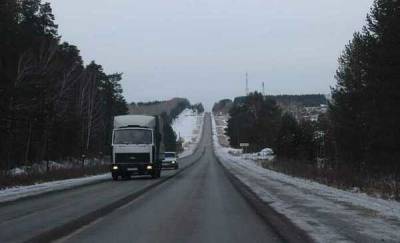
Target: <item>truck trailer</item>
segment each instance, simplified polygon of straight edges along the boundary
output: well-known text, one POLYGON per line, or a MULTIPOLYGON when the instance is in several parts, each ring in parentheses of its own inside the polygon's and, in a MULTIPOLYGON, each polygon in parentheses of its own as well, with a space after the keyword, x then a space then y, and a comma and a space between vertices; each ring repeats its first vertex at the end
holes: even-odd
POLYGON ((163 128, 162 121, 159 116, 133 115, 124 115, 114 117, 114 127, 112 137, 112 157, 111 172, 113 180, 118 180, 119 177, 128 178, 133 175, 149 175, 153 178, 158 178, 161 174, 162 161, 164 157, 164 145, 162 133, 163 128))

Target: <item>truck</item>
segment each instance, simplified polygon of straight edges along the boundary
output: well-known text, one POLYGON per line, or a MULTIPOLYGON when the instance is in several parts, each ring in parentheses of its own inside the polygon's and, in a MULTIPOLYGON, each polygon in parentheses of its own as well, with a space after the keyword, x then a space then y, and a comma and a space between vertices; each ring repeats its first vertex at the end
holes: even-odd
POLYGON ((161 177, 162 161, 164 158, 164 145, 162 133, 163 124, 162 119, 158 116, 136 115, 123 115, 114 117, 114 126, 112 136, 112 156, 111 173, 113 180, 118 180, 120 177, 125 178, 129 178, 133 175, 148 175, 155 179, 161 177))

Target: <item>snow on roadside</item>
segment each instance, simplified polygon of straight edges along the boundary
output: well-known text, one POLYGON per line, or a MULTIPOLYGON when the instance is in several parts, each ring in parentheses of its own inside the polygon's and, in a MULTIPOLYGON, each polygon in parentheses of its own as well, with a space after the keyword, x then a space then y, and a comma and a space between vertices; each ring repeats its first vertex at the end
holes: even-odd
MULTIPOLYGON (((26 186, 19 186, 0 190, 0 203, 8 202, 27 197, 41 194, 53 191, 57 191, 67 189, 98 182, 108 180, 110 179, 110 173, 106 174, 63 180, 42 183, 26 186)), ((185 109, 174 121, 173 126, 174 131, 183 139, 184 152, 179 155, 183 157, 191 155, 194 151, 201 136, 204 117, 204 114, 198 114, 189 109, 185 109)), ((40 164, 33 165, 35 166, 16 168, 9 172, 13 175, 17 175, 26 174, 27 172, 32 170, 39 171, 45 170, 45 163, 40 164)), ((60 164, 55 162, 50 162, 50 168, 67 168, 75 166, 75 163, 64 163, 60 164)), ((91 161, 87 161, 87 163, 93 164, 104 163, 100 160, 95 160, 91 161)))
POLYGON ((184 151, 180 155, 180 157, 185 157, 191 155, 194 151, 200 139, 202 131, 204 117, 204 113, 200 114, 190 109, 185 109, 173 122, 172 127, 176 134, 178 139, 183 139, 183 144, 184 151))
POLYGON ((254 161, 245 159, 228 153, 229 149, 220 145, 217 138, 215 121, 213 116, 213 137, 215 152, 225 167, 256 193, 262 199, 278 212, 286 216, 295 224, 307 232, 318 242, 375 242, 379 241, 400 242, 400 202, 374 198, 362 193, 356 193, 337 189, 308 180, 297 178, 260 167, 254 161))
MULTIPOLYGON (((42 161, 41 163, 34 163, 33 165, 27 166, 22 166, 14 168, 8 171, 8 174, 12 176, 24 175, 28 174, 37 173, 46 173, 47 169, 47 165, 48 166, 50 170, 60 169, 64 169, 81 168, 82 164, 81 160, 73 159, 69 159, 71 160, 66 160, 61 162, 49 161, 48 165, 46 161, 42 161)), ((105 158, 99 159, 100 158, 95 158, 85 159, 85 167, 89 167, 93 166, 109 164, 110 158, 106 157, 105 158)))
POLYGON ((42 194, 47 192, 56 191, 73 188, 87 184, 108 180, 111 178, 109 173, 105 174, 72 179, 61 180, 49 182, 26 186, 21 186, 0 190, 0 203, 8 202, 27 197, 42 194))

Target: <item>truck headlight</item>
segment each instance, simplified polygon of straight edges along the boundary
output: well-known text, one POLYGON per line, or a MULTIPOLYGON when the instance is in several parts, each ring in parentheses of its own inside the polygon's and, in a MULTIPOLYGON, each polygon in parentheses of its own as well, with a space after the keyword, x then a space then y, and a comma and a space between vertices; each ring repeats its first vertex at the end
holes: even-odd
POLYGON ((114 170, 118 170, 118 166, 115 165, 111 168, 114 170))
POLYGON ((177 162, 175 161, 170 162, 173 164, 174 164, 177 162))
POLYGON ((150 165, 149 165, 145 168, 148 170, 152 170, 153 167, 150 165))

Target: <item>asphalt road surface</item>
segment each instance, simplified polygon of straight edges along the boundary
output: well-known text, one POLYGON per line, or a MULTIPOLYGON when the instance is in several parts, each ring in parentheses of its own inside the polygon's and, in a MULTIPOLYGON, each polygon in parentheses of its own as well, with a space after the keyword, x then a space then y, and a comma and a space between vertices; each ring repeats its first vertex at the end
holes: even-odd
POLYGON ((32 240, 36 236, 46 233, 96 209, 102 208, 115 201, 158 182, 163 182, 118 208, 82 227, 63 236, 58 242, 235 242, 283 242, 276 232, 262 219, 236 190, 213 155, 210 116, 206 115, 203 134, 198 150, 193 155, 180 161, 182 172, 164 171, 160 180, 136 179, 115 182, 109 181, 63 192, 55 193, 0 206, 0 242, 20 242, 32 240))

